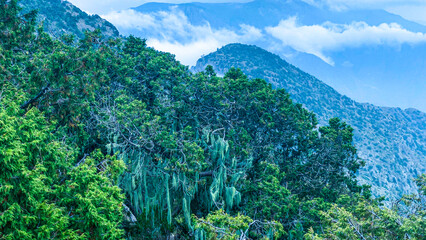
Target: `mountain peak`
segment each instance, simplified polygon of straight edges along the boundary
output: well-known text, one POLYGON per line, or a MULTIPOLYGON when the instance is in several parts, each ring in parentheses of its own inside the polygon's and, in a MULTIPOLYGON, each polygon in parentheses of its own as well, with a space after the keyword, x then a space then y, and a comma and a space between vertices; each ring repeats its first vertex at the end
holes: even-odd
POLYGON ((73 34, 80 38, 84 37, 84 32, 87 30, 92 31, 99 28, 105 37, 118 37, 119 33, 114 25, 97 15, 90 15, 83 11, 66 0, 21 0, 20 4, 24 12, 27 12, 31 10, 38 10, 38 21, 43 22, 46 32, 56 37, 66 34, 73 34))

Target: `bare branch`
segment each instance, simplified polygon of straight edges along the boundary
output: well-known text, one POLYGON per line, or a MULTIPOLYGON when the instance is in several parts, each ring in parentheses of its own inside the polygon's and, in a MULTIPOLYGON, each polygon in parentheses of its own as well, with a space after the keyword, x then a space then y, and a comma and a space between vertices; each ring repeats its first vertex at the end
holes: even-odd
POLYGON ((25 109, 30 105, 35 102, 42 96, 46 93, 50 86, 50 83, 48 83, 48 85, 41 90, 38 95, 24 103, 24 104, 20 106, 21 109, 25 109))

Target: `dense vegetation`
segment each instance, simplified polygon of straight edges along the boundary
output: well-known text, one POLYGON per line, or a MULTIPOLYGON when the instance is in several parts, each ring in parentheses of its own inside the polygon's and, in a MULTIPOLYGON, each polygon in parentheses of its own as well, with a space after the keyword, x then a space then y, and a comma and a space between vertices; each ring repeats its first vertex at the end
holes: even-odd
POLYGON ((339 93, 323 82, 283 60, 278 56, 268 52, 258 47, 239 44, 230 44, 200 59, 194 71, 203 71, 206 65, 212 65, 217 72, 223 73, 232 67, 238 67, 251 78, 263 78, 277 88, 285 88, 293 100, 304 105, 308 109, 316 114, 320 125, 325 125, 331 117, 338 117, 349 124, 354 128, 354 141, 360 157, 366 161, 366 166, 360 170, 359 177, 363 182, 372 186, 372 192, 374 196, 385 196, 388 203, 395 200, 403 195, 418 191, 414 178, 426 172, 426 114, 414 109, 403 110, 398 108, 379 107, 366 103, 359 103, 339 93))
POLYGON ((380 201, 372 198, 368 187, 357 184, 355 176, 362 164, 352 143, 353 128, 336 118, 329 119, 329 125, 318 128, 315 115, 292 101, 284 89, 276 90, 262 79, 250 79, 238 69, 230 69, 223 78, 217 77, 211 66, 197 74, 192 74, 171 55, 147 47, 144 40, 132 37, 121 39, 103 39, 99 32, 87 32, 85 38, 78 41, 67 35, 55 40, 40 28, 35 29, 35 13, 21 15, 16 0, 0 0, 0 239, 217 239, 419 239, 425 236, 425 175, 418 180, 422 195, 407 196, 392 209, 380 208, 380 201))

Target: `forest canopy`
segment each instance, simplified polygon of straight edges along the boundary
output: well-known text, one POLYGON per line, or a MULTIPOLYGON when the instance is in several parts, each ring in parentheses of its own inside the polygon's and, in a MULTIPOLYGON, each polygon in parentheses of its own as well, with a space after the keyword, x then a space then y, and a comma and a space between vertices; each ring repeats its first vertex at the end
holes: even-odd
POLYGON ((425 239, 425 174, 418 179, 419 194, 407 195, 390 209, 381 205, 381 199, 372 199, 369 186, 357 184, 356 173, 363 165, 352 142, 353 128, 336 118, 330 119, 327 126, 318 127, 315 115, 293 101, 284 89, 275 89, 263 79, 248 79, 241 70, 232 68, 222 77, 218 77, 210 65, 204 72, 193 74, 170 54, 147 47, 145 40, 131 36, 123 38, 103 38, 100 31, 88 32, 82 40, 67 34, 56 40, 35 23, 36 11, 22 15, 16 0, 0 0, 0 239, 184 239, 425 239))

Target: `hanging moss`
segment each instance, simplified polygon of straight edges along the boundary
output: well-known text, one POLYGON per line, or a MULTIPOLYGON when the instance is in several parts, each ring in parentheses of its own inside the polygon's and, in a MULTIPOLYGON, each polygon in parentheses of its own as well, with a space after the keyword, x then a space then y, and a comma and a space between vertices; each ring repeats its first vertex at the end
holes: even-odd
POLYGON ((183 214, 185 219, 185 223, 188 228, 189 229, 193 228, 191 227, 190 210, 190 204, 187 198, 183 198, 182 201, 182 206, 183 214))
POLYGON ((172 223, 172 208, 170 200, 170 196, 169 183, 169 178, 167 175, 165 183, 166 187, 166 193, 167 209, 167 221, 170 226, 172 223))
POLYGON ((225 197, 226 209, 228 213, 232 208, 234 206, 240 204, 241 200, 241 194, 234 188, 236 187, 226 187, 225 193, 225 197))

